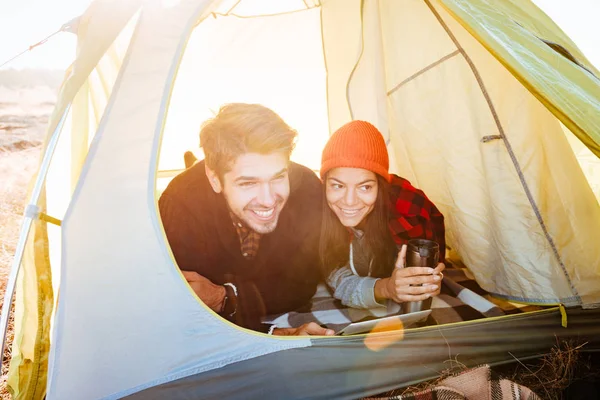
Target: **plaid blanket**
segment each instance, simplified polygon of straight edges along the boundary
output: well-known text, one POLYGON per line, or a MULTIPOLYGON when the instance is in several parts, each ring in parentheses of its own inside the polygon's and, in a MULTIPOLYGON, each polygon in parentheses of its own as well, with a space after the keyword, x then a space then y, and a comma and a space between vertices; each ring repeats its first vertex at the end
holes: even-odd
MULTIPOLYGON (((437 325, 526 312, 541 309, 537 306, 524 306, 493 298, 477 284, 474 278, 468 269, 455 266, 450 266, 444 270, 444 277, 440 295, 432 299, 432 312, 424 325, 437 325)), ((322 283, 318 286, 317 290, 310 303, 295 311, 278 315, 268 316, 263 322, 276 325, 280 327, 295 327, 308 322, 314 322, 331 329, 338 331, 350 323, 393 315, 401 313, 400 306, 392 301, 388 301, 385 307, 370 310, 349 308, 341 304, 339 300, 335 299, 326 284, 322 283)))
POLYGON ((433 400, 437 399, 452 400, 542 400, 537 395, 528 388, 515 383, 507 379, 503 379, 495 375, 488 365, 485 365, 464 371, 456 375, 448 377, 436 383, 433 387, 414 393, 403 394, 396 396, 378 397, 378 399, 393 400, 433 400))

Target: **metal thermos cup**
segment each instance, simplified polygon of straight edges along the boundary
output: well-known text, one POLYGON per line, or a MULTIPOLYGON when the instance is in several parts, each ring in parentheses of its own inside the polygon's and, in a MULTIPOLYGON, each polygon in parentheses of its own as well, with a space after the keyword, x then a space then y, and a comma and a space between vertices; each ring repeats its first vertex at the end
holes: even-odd
MULTIPOLYGON (((406 267, 426 267, 435 268, 439 261, 439 244, 434 241, 423 239, 413 239, 408 242, 406 257, 406 267)), ((403 314, 426 310, 431 308, 432 298, 429 298, 423 301, 407 302, 402 303, 402 310, 403 314)))

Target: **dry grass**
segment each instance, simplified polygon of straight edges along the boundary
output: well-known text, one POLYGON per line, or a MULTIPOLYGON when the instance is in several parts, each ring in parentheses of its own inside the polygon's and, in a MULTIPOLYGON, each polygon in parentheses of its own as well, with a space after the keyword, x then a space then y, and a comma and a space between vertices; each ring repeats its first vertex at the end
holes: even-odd
POLYGON ((550 353, 532 362, 524 363, 517 359, 517 364, 513 371, 508 374, 504 374, 507 378, 529 388, 546 400, 562 400, 565 389, 575 382, 581 380, 600 380, 600 372, 597 367, 593 365, 588 354, 581 352, 587 343, 579 343, 573 340, 557 340, 557 344, 552 348, 550 353))

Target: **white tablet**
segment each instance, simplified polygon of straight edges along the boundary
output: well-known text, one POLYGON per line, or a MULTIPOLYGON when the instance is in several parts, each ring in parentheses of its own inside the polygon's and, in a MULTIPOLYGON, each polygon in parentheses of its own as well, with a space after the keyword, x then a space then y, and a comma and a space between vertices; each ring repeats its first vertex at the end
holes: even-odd
POLYGON ((431 309, 405 314, 396 315, 364 321, 352 323, 348 325, 336 333, 336 335, 351 335, 371 332, 374 330, 378 332, 400 330, 405 329, 411 325, 424 320, 428 317, 431 312, 431 309))

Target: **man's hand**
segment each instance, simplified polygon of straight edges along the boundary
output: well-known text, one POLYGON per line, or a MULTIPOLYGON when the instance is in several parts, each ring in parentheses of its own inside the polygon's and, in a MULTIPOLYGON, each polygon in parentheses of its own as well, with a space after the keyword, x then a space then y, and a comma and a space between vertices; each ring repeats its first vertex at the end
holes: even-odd
POLYGON ((390 299, 399 303, 409 301, 420 301, 438 295, 441 289, 441 283, 443 276, 442 272, 445 267, 444 263, 439 263, 435 269, 423 267, 405 267, 406 263, 406 252, 407 248, 404 244, 399 253, 394 270, 389 278, 381 279, 376 282, 375 287, 375 295, 377 300, 390 299))
POLYGON ((324 328, 320 326, 314 322, 310 322, 302 325, 296 328, 275 328, 273 331, 273 335, 288 336, 307 336, 314 335, 329 336, 333 336, 335 332, 333 330, 324 328))
POLYGON ((226 293, 225 287, 220 285, 216 285, 208 279, 193 271, 182 271, 181 271, 190 286, 201 300, 214 311, 218 313, 222 310, 223 305, 226 293))

